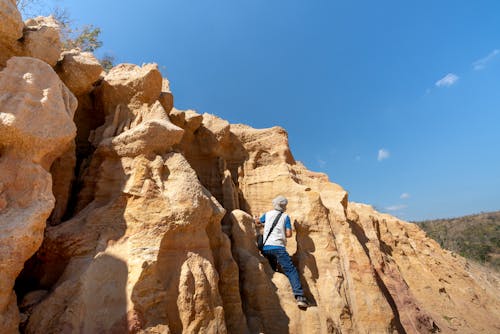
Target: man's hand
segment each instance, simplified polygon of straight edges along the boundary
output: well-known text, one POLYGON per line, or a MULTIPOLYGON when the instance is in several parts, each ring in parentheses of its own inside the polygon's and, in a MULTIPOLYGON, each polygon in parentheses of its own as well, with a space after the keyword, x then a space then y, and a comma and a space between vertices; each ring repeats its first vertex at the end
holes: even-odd
POLYGON ((285 231, 286 238, 288 238, 292 237, 292 230, 287 228, 285 231))
POLYGON ((254 216, 253 219, 254 217, 254 222, 257 227, 261 227, 262 225, 258 216, 254 216))

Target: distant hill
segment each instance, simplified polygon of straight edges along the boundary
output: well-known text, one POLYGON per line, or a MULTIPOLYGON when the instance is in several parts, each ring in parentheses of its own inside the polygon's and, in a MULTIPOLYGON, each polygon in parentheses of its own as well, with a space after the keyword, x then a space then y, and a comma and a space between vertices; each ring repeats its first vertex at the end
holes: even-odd
POLYGON ((483 213, 455 218, 446 219, 430 220, 420 222, 416 222, 422 229, 426 231, 427 235, 437 241, 443 248, 451 250, 467 258, 474 260, 492 267, 500 272, 500 211, 497 212, 483 213))

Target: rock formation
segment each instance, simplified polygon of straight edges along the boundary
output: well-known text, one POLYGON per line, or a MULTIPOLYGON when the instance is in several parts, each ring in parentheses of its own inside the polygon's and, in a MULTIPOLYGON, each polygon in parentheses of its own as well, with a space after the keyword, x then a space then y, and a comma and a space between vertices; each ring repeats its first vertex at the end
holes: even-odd
POLYGON ((7 62, 7 66, 0 74, 0 267, 0 332, 9 333, 18 327, 16 295, 12 292, 15 280, 23 268, 24 262, 30 258, 40 246, 43 238, 45 222, 54 206, 54 198, 52 194, 52 179, 48 170, 56 157, 61 155, 70 144, 76 133, 76 128, 72 120, 77 101, 49 65, 37 59, 32 58, 14 57, 7 62))
POLYGON ((0 53, 0 68, 3 67, 8 59, 13 56, 27 56, 40 59, 52 66, 54 66, 58 59, 61 52, 61 46, 58 22, 52 17, 39 17, 30 19, 23 23, 21 15, 17 9, 15 0, 2 0, 0 3, 0 22, 2 22, 0 29, 0 46, 2 51, 0 53))
POLYGON ((21 15, 17 9, 15 0, 4 0, 0 2, 0 22, 2 23, 0 26, 0 50, 3 50, 0 54, 0 67, 5 66, 5 62, 12 56, 16 55, 18 46, 18 40, 23 37, 23 29, 24 25, 22 21, 21 15))
POLYGON ((430 240, 417 226, 380 213, 366 205, 349 202, 347 192, 320 173, 308 171, 291 153, 286 132, 283 128, 256 129, 240 124, 231 124, 215 116, 175 108, 168 80, 162 77, 156 65, 120 64, 105 74, 93 55, 75 50, 61 52, 58 43, 47 44, 57 29, 49 19, 39 18, 23 24, 12 0, 0 0, 0 45, 0 279, 0 333, 274 333, 491 333, 500 331, 500 288, 498 276, 488 274, 430 240), (272 199, 281 193, 287 196, 295 233, 287 247, 299 271, 306 295, 313 305, 305 311, 297 308, 286 276, 273 271, 257 249, 252 215, 268 211, 272 199))

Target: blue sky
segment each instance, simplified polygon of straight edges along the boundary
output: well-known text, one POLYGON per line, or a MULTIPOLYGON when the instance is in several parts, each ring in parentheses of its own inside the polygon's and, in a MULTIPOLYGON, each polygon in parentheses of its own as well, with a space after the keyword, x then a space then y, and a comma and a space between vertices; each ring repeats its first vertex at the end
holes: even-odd
POLYGON ((114 55, 118 62, 157 62, 170 81, 177 108, 213 113, 233 123, 244 123, 259 128, 279 125, 287 129, 293 154, 310 169, 327 173, 331 179, 349 191, 350 200, 374 205, 379 210, 409 220, 456 216, 500 209, 500 1, 428 0, 410 2, 397 0, 377 1, 218 0, 132 1, 88 1, 57 1, 58 6, 66 7, 77 24, 92 24, 101 27, 104 46, 100 51, 114 55))

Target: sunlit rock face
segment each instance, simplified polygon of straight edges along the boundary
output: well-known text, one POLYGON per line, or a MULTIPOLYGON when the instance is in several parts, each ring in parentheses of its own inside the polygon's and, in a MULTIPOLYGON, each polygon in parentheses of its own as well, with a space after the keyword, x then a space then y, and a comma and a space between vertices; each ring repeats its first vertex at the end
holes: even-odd
POLYGON ((0 67, 5 66, 6 61, 11 57, 17 54, 19 47, 18 40, 23 37, 23 28, 24 26, 21 15, 17 9, 15 0, 1 0, 0 3, 0 54, 0 67))
POLYGON ((76 99, 64 85, 49 65, 37 59, 22 57, 13 57, 7 62, 7 66, 0 72, 0 266, 0 332, 9 333, 17 329, 19 320, 16 299, 13 289, 16 278, 23 268, 23 264, 35 253, 42 243, 46 221, 54 206, 54 197, 52 193, 52 181, 49 169, 54 159, 62 154, 70 144, 76 133, 76 128, 72 120, 76 105, 76 99))
POLYGON ((58 22, 52 17, 42 17, 38 17, 27 20, 24 24, 23 40, 22 51, 23 55, 37 58, 42 60, 52 66, 56 64, 59 58, 61 51, 61 45, 58 22))
POLYGON ((349 202, 347 192, 323 174, 311 172, 293 157, 284 128, 255 129, 210 115, 175 108, 168 80, 162 77, 155 64, 142 65, 122 64, 105 73, 93 55, 75 50, 61 52, 59 44, 39 42, 53 38, 57 27, 45 19, 22 22, 13 1, 0 0, 0 71, 0 333, 250 333, 494 333, 500 331, 500 289, 498 276, 467 263, 464 259, 439 247, 416 226, 378 212, 367 205, 349 202), (272 270, 255 245, 256 231, 252 216, 271 210, 271 200, 278 195, 286 195, 294 233, 287 245, 311 306, 306 310, 298 309, 286 276, 272 270), (34 58, 18 57, 29 50, 34 58), (27 48, 27 32, 34 41, 27 48))
POLYGON ((25 22, 22 21, 21 15, 16 7, 16 0, 0 0, 0 68, 4 67, 8 59, 14 56, 23 56, 37 58, 47 63, 51 66, 55 66, 61 52, 61 43, 59 31, 59 25, 53 17, 38 17, 30 19, 25 22))
MULTIPOLYGON (((213 332, 236 331, 247 328, 239 293, 238 268, 232 256, 229 238, 222 231, 220 222, 226 211, 199 181, 195 172, 182 154, 171 149, 183 139, 184 130, 171 122, 160 101, 141 104, 134 103, 135 94, 128 94, 130 100, 123 100, 105 118, 105 122, 92 132, 92 142, 95 148, 83 177, 76 204, 77 211, 73 218, 46 229, 45 242, 38 252, 36 273, 40 289, 45 290, 52 286, 53 291, 29 309, 29 319, 24 326, 24 332, 35 333, 62 328, 71 332, 121 332, 146 330, 161 332, 213 332)), ((106 90, 113 90, 113 94, 126 96, 119 88, 102 85, 98 97, 111 95, 106 90)), ((124 66, 123 72, 136 69, 124 66)), ((110 75, 117 76, 116 68, 110 75)), ((124 78, 127 73, 117 73, 124 78)))

